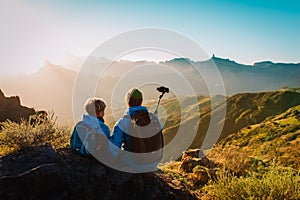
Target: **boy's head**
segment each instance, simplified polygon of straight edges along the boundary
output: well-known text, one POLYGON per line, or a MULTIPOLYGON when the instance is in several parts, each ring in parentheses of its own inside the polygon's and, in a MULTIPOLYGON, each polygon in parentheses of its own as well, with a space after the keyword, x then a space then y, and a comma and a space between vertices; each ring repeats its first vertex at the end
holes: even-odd
POLYGON ((104 117, 104 113, 106 106, 106 104, 104 100, 99 98, 94 97, 87 100, 84 106, 85 111, 90 115, 97 117, 104 117))
POLYGON ((143 101, 143 97, 142 92, 135 88, 132 89, 130 89, 127 93, 125 97, 125 101, 128 107, 137 106, 141 106, 143 101))

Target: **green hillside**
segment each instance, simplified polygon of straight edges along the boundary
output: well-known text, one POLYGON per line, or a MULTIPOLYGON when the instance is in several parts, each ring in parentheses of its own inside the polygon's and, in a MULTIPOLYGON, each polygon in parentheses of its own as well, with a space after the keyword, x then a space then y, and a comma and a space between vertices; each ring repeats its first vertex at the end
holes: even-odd
MULTIPOLYGON (((186 126, 192 129, 197 127, 191 127, 192 122, 197 119, 199 113, 189 113, 188 110, 192 106, 198 106, 200 111, 200 123, 197 132, 197 134, 190 148, 197 148, 201 146, 204 137, 207 131, 211 117, 211 111, 217 115, 226 109, 226 116, 224 126, 221 133, 220 140, 237 131, 244 127, 262 122, 268 117, 276 115, 281 113, 292 107, 296 106, 300 104, 300 93, 287 91, 276 91, 272 92, 248 93, 237 94, 227 98, 227 105, 223 104, 219 105, 212 111, 209 98, 200 97, 198 105, 191 105, 181 109, 181 111, 175 106, 175 100, 162 103, 166 110, 170 110, 164 132, 165 138, 165 142, 168 143, 175 135, 179 126, 186 126), (179 122, 181 112, 184 112, 183 113, 180 125, 179 122)), ((220 121, 225 119, 221 118, 220 121)), ((216 127, 220 124, 218 123, 216 127)))
MULTIPOLYGON (((246 126, 223 139, 209 151, 208 155, 202 159, 198 157, 200 149, 191 149, 183 153, 181 159, 161 166, 161 169, 168 175, 164 175, 165 181, 170 183, 174 188, 186 188, 200 199, 300 199, 300 181, 300 104, 287 110, 277 115, 271 116, 259 123, 246 126)), ((285 94, 279 94, 280 98, 285 94)))
POLYGON ((241 150, 239 151, 247 152, 248 155, 256 158, 265 162, 275 162, 279 165, 292 167, 300 169, 300 106, 296 106, 279 115, 267 118, 267 119, 260 123, 246 127, 242 129, 236 133, 232 134, 225 139, 220 142, 220 145, 224 146, 236 146, 241 150))

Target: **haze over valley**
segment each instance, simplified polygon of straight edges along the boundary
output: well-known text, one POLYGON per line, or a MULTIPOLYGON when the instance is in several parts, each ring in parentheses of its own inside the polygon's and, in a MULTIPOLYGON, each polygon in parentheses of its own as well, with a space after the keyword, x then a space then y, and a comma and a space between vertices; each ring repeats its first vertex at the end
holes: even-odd
MULTIPOLYGON (((176 91, 176 95, 188 96, 193 94, 187 92, 186 88, 173 79, 179 74, 183 76, 194 86, 195 94, 201 96, 209 96, 208 88, 203 77, 206 79, 214 80, 217 75, 211 70, 215 64, 223 79, 227 97, 238 93, 267 91, 278 90, 284 87, 295 88, 299 87, 300 63, 274 63, 270 61, 257 62, 252 65, 248 65, 240 64, 228 59, 219 58, 214 55, 211 59, 204 61, 195 61, 185 58, 177 58, 166 61, 162 61, 158 63, 145 61, 119 61, 113 62, 100 80, 98 75, 92 70, 86 75, 87 81, 92 79, 99 80, 95 95, 102 97, 110 104, 114 88, 123 84, 117 81, 124 81, 124 73, 141 66, 146 70, 134 71, 126 74, 124 87, 124 91, 130 82, 133 86, 135 81, 140 82, 150 76, 152 82, 160 82, 162 80, 168 83, 171 91, 176 91), (169 66, 174 71, 150 70, 160 66, 169 66)), ((9 96, 22 96, 22 104, 27 106, 54 112, 58 115, 60 121, 72 121, 72 97, 74 85, 78 71, 62 66, 53 64, 49 61, 45 61, 44 65, 36 72, 31 74, 17 74, 9 76, 0 75, 0 85, 5 94, 9 96)), ((143 86, 146 99, 157 99, 158 95, 155 85, 143 86)), ((91 69, 102 68, 107 67, 109 60, 101 58, 96 59, 96 57, 90 65, 91 69)), ((120 108, 123 106, 123 100, 125 93, 118 93, 114 90, 117 94, 113 103, 117 102, 116 106, 120 108)), ((78 68, 82 63, 79 58, 72 63, 78 68)), ((217 90, 213 90, 211 95, 218 95, 217 90)), ((173 97, 170 93, 169 97, 173 97)))

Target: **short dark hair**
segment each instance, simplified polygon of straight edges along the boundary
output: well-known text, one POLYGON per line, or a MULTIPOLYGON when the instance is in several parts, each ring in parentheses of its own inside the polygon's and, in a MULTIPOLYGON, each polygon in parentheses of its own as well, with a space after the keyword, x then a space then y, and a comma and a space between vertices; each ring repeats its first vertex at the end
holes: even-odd
POLYGON ((135 88, 128 90, 126 97, 125 95, 125 100, 126 104, 130 107, 135 106, 141 106, 143 101, 143 97, 142 92, 135 88))

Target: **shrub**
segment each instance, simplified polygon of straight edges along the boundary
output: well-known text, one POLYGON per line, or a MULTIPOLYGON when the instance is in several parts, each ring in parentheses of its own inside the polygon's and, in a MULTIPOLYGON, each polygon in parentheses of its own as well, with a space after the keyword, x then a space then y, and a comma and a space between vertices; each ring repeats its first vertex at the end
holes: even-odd
POLYGON ((1 123, 2 129, 0 132, 0 154, 7 154, 16 151, 25 149, 29 147, 42 145, 47 143, 51 144, 55 148, 60 148, 65 146, 69 143, 70 133, 70 128, 66 125, 57 125, 53 112, 46 117, 41 117, 37 115, 31 117, 29 121, 23 120, 19 123, 9 121, 1 123))
POLYGON ((247 177, 239 177, 235 176, 228 172, 225 172, 217 175, 217 181, 210 181, 208 185, 203 187, 203 191, 205 191, 210 198, 215 199, 267 199, 300 199, 300 172, 290 168, 273 167, 263 174, 253 173, 247 177))
POLYGON ((216 146, 209 152, 208 157, 210 159, 216 163, 221 165, 230 170, 238 174, 244 174, 248 169, 247 163, 248 157, 248 152, 244 149, 241 148, 237 146, 229 145, 227 145, 223 147, 221 146, 216 146))

